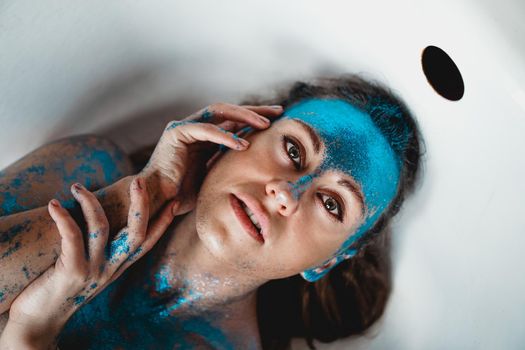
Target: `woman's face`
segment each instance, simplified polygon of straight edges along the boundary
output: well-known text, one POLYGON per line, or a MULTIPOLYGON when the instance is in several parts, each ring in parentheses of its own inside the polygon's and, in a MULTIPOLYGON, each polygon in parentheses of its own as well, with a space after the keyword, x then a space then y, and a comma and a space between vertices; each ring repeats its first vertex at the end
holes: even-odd
POLYGON ((287 277, 321 264, 332 255, 363 221, 363 206, 358 189, 353 191, 349 187, 359 188, 360 184, 347 174, 335 170, 323 172, 302 188, 299 195, 288 184, 295 183, 304 176, 313 173, 323 161, 325 147, 320 139, 317 153, 312 130, 308 131, 304 123, 296 119, 279 119, 266 130, 251 133, 244 137, 252 143, 246 151, 228 151, 211 168, 200 190, 196 208, 196 227, 200 238, 213 256, 243 272, 249 272, 254 277, 268 280, 287 277), (238 200, 248 205, 262 226, 262 237, 249 233, 243 220, 245 210, 238 200), (341 184, 341 180, 347 180, 346 185, 341 184))

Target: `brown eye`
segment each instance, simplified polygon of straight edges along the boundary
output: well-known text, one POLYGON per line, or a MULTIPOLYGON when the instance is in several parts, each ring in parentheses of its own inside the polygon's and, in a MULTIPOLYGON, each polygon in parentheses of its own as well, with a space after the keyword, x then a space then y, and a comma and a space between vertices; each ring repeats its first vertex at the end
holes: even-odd
POLYGON ((290 139, 284 136, 283 137, 283 142, 288 156, 292 161, 296 169, 299 170, 301 167, 301 154, 298 146, 290 139))
POLYGON ((340 221, 342 221, 342 210, 340 205, 338 201, 331 196, 324 194, 320 193, 320 198, 324 207, 330 214, 334 216, 340 221))

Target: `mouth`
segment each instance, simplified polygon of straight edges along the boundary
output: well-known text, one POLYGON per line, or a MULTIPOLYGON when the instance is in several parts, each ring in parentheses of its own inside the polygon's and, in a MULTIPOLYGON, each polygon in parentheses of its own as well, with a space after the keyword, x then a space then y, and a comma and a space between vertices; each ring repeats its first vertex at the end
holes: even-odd
POLYGON ((257 217, 249 207, 240 199, 234 195, 230 193, 230 202, 234 212, 239 221, 246 232, 253 238, 260 243, 264 243, 264 237, 262 233, 262 227, 257 217))

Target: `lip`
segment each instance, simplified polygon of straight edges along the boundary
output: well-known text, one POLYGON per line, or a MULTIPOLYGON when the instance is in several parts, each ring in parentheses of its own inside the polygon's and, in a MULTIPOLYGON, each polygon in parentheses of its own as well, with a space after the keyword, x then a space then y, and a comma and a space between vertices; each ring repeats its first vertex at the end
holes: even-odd
POLYGON ((260 243, 264 243, 266 238, 268 237, 268 216, 264 212, 262 208, 259 203, 248 196, 242 195, 236 195, 232 193, 230 196, 230 202, 233 209, 239 221, 245 230, 249 234, 260 243), (245 212, 240 202, 244 202, 245 205, 253 212, 259 223, 261 227, 261 234, 259 234, 250 219, 245 212))

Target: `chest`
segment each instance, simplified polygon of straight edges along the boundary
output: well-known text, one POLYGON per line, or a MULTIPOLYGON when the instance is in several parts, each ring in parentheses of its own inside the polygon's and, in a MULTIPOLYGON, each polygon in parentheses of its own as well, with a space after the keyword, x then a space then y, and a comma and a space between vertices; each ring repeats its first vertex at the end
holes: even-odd
POLYGON ((223 331, 212 320, 196 317, 182 319, 171 316, 166 316, 165 300, 151 297, 147 289, 137 288, 123 292, 117 281, 104 290, 95 298, 74 314, 67 324, 61 335, 59 342, 60 349, 144 349, 204 349, 208 348, 217 349, 234 349, 233 345, 223 331))

